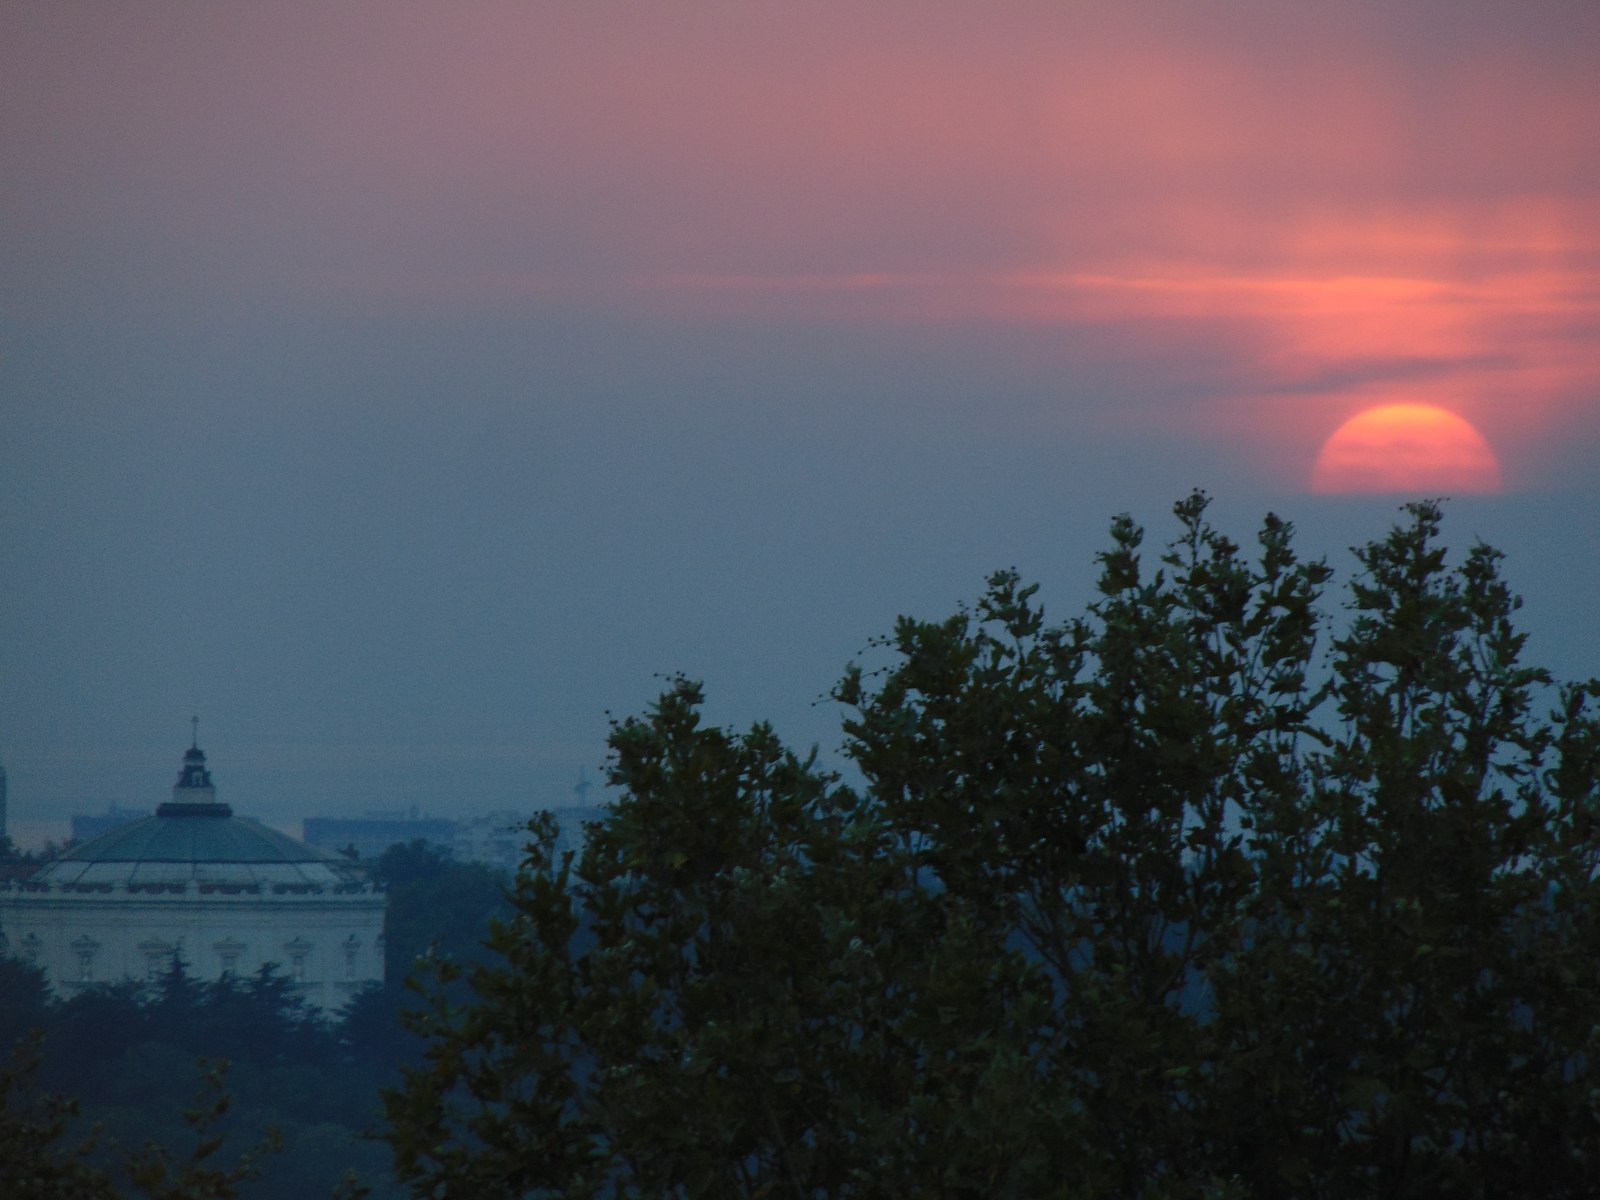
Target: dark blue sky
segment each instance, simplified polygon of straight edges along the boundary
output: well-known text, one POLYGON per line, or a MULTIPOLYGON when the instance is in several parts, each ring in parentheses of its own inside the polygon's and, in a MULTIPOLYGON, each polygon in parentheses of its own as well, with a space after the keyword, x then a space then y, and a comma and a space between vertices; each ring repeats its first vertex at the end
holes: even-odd
POLYGON ((1308 495, 1316 451, 1344 419, 1380 403, 1433 403, 1472 421, 1500 459, 1502 492, 1460 496, 1448 509, 1452 545, 1480 536, 1506 550, 1538 656, 1564 675, 1599 675, 1600 507, 1600 168, 1591 143, 1600 114, 1600 8, 1587 4, 1250 4, 1208 6, 937 5, 790 6, 770 15, 720 3, 568 8, 9 4, 0 15, 0 742, 17 834, 59 833, 67 813, 164 798, 196 712, 223 798, 268 821, 412 806, 440 815, 568 802, 581 770, 597 778, 608 714, 637 711, 675 670, 707 679, 714 720, 772 719, 795 742, 837 745, 837 714, 814 701, 896 613, 946 614, 1002 565, 1043 580, 1049 609, 1065 617, 1085 603, 1108 517, 1130 510, 1161 538, 1171 502, 1200 485, 1239 539, 1275 508, 1341 568, 1407 497, 1449 489, 1428 478, 1379 496, 1308 495))

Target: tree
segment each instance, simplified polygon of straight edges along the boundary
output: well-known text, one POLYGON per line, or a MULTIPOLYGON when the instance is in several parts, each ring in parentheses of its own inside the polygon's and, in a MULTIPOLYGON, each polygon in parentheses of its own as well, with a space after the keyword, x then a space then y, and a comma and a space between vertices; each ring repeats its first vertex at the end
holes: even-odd
POLYGON ((507 882, 501 873, 482 863, 456 863, 447 850, 416 840, 390 847, 375 863, 374 877, 387 891, 385 970, 387 984, 398 990, 419 960, 435 952, 459 959, 475 958, 492 917, 508 914, 505 895, 507 882))
POLYGON ((79 1110, 75 1101, 38 1090, 36 1083, 42 1037, 36 1033, 13 1048, 10 1060, 0 1072, 0 1177, 7 1197, 16 1200, 118 1200, 123 1194, 113 1177, 123 1175, 135 1193, 151 1200, 231 1200, 239 1195, 240 1185, 260 1174, 260 1159, 278 1149, 277 1135, 270 1135, 226 1166, 217 1160, 226 1140, 219 1127, 231 1103, 223 1085, 227 1064, 201 1062, 202 1093, 198 1104, 181 1115, 190 1132, 188 1154, 180 1156, 153 1140, 120 1155, 116 1167, 109 1170, 94 1161, 97 1131, 67 1146, 69 1127, 79 1110))
POLYGON ((0 1045, 19 1046, 31 1031, 44 1028, 49 1008, 50 993, 43 971, 36 966, 0 953, 0 1045))
POLYGON ((1026 1022, 1006 1015, 1026 1007, 1029 973, 1016 955, 990 955, 979 930, 917 882, 886 827, 760 725, 740 738, 699 724, 699 687, 679 680, 646 717, 614 729, 612 781, 626 790, 608 821, 594 830, 575 877, 571 854, 554 859, 555 828, 548 816, 534 823, 535 864, 517 877, 514 919, 495 925, 488 944, 501 958, 470 973, 479 1002, 463 1011, 442 1000, 416 1022, 436 1039, 426 1068, 388 1098, 400 1171, 460 1195, 633 1194, 753 1195, 776 1182, 798 1194, 844 1192, 874 1180, 881 1194, 904 1193, 908 1166, 938 1148, 952 1177, 969 1171, 985 1137, 1020 1143, 1028 1129, 997 1119, 999 1109, 1029 1105, 1026 1022), (963 1129, 930 1120, 948 1095, 963 1095, 973 1124, 963 1129), (464 1088, 481 1103, 463 1125, 454 1116, 455 1093, 464 1088))
POLYGON ((221 1128, 232 1101, 224 1086, 228 1063, 200 1061, 201 1074, 201 1092, 194 1106, 183 1111, 182 1116, 188 1131, 189 1153, 181 1158, 173 1154, 170 1146, 152 1141, 127 1157, 123 1169, 132 1187, 150 1200, 235 1200, 239 1195, 241 1185, 261 1174, 261 1158, 281 1150, 281 1137, 270 1129, 260 1143, 225 1166, 217 1158, 227 1139, 221 1128))
POLYGON ((36 1080, 42 1036, 36 1032, 13 1043, 8 1061, 0 1071, 0 1165, 3 1169, 7 1195, 18 1200, 115 1200, 116 1194, 107 1176, 93 1167, 88 1160, 93 1148, 92 1139, 83 1139, 69 1146, 63 1144, 78 1108, 68 1099, 38 1091, 36 1080))
POLYGON ((147 1195, 173 1197, 239 1195, 247 1197, 329 1193, 345 1175, 344 1195, 398 1195, 378 1141, 365 1135, 379 1119, 378 1088, 393 1077, 348 1053, 343 1034, 305 1002, 289 980, 270 966, 246 979, 194 980, 177 957, 156 980, 91 986, 67 1001, 49 1001, 39 971, 0 957, 0 981, 10 984, 15 1042, 26 1050, 0 1078, 0 1195, 147 1195), (190 1103, 196 1060, 203 1080, 198 1103, 190 1103), (231 1145, 256 1147, 243 1155, 219 1150, 223 1134, 231 1145), (227 1094, 219 1087, 224 1066, 230 1067, 227 1094))
POLYGON ((1449 566, 1436 504, 1411 505, 1390 535, 1361 549, 1342 617, 1322 608, 1331 569, 1295 555, 1291 526, 1269 515, 1252 558, 1208 524, 1199 493, 1176 505, 1179 534, 1148 568, 1138 526, 1120 517, 1100 558, 1099 599, 1080 617, 1052 625, 1015 572, 996 573, 976 607, 940 621, 900 620, 876 670, 852 666, 836 690, 858 790, 788 753, 764 725, 738 737, 699 723, 700 689, 679 680, 646 715, 613 728, 610 780, 620 794, 579 857, 555 857, 548 825, 515 885, 515 915, 490 935, 498 960, 442 975, 471 984, 466 1004, 441 996, 415 1019, 430 1056, 387 1101, 399 1170, 425 1195, 776 1195, 1387 1196, 1588 1195, 1600 1157, 1600 838, 1600 681, 1561 688, 1527 665, 1497 553, 1480 545, 1449 566))

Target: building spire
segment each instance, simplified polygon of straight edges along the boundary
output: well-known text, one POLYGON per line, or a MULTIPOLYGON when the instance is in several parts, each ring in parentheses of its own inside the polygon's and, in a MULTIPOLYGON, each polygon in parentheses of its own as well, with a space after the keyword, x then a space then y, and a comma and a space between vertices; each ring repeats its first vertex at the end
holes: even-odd
POLYGON ((159 806, 157 812, 158 816, 187 815, 232 815, 228 805, 217 802, 214 784, 206 764, 206 756, 198 745, 198 717, 192 719, 194 727, 194 740, 190 748, 184 753, 181 771, 172 791, 172 800, 159 806))

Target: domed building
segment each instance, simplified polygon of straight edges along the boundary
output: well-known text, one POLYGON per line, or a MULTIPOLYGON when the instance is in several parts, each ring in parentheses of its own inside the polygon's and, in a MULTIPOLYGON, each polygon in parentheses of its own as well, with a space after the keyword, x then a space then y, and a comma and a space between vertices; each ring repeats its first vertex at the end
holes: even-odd
POLYGON ((249 819, 234 816, 228 804, 219 803, 203 751, 195 744, 187 751, 170 801, 160 805, 155 815, 105 833, 69 849, 21 883, 0 887, 0 931, 7 953, 40 966, 57 992, 67 996, 95 983, 157 978, 179 955, 193 977, 249 976, 268 963, 276 964, 308 1002, 332 1013, 366 985, 383 981, 384 896, 357 865, 249 819))

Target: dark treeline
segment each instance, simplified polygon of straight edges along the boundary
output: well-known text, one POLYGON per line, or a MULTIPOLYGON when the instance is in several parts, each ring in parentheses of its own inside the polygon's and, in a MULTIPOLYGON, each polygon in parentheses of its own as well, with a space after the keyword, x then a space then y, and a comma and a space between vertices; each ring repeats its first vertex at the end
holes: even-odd
POLYGON ((40 971, 14 959, 0 957, 0 1039, 13 1049, 5 1099, 14 1137, 28 1128, 23 1116, 47 1111, 50 1097, 65 1097, 76 1109, 50 1153, 58 1161, 69 1160, 81 1139, 92 1138, 81 1164, 125 1194, 141 1192, 128 1167, 152 1144, 183 1161, 206 1136, 224 1135, 216 1159, 228 1165, 270 1141, 277 1146, 259 1158, 260 1175, 238 1183, 238 1194, 248 1200, 328 1196, 339 1186, 365 1188, 375 1200, 405 1195, 392 1176, 388 1146, 376 1136, 382 1117, 380 1092, 398 1083, 402 1066, 417 1059, 421 1045, 402 1028, 401 1013, 417 999, 404 983, 417 961, 433 956, 473 962, 490 920, 505 911, 505 880, 484 865, 459 863, 419 842, 393 848, 373 865, 374 876, 388 888, 386 985, 369 988, 331 1018, 304 1003, 287 977, 270 967, 251 977, 197 981, 180 958, 161 979, 100 985, 65 999, 52 998, 40 971), (211 1064, 221 1064, 221 1093, 228 1097, 226 1112, 200 1130, 184 1116, 207 1102, 211 1064))
POLYGON ((853 783, 786 747, 766 723, 742 733, 704 722, 701 685, 679 678, 648 711, 612 728, 608 809, 577 854, 561 852, 548 821, 515 884, 516 919, 495 926, 491 964, 459 975, 472 997, 426 1009, 427 1066, 387 1099, 391 1144, 417 1196, 499 1200, 545 1197, 1072 1197, 1076 1200, 1592 1198, 1600 1163, 1600 680, 1564 684, 1526 661, 1498 551, 1480 544, 1449 556, 1437 504, 1411 504, 1387 535, 1353 551, 1359 568, 1338 591, 1328 564, 1296 553, 1291 525, 1269 513, 1250 553, 1209 524, 1199 492, 1176 504, 1177 536, 1152 553, 1131 517, 1114 518, 1093 601, 1081 614, 1047 620, 1035 587, 1001 570, 975 604, 940 620, 901 619, 835 687, 853 783))
MULTIPOLYGON (((37 982, 1 989, 54 1037, 46 1077, 124 1139, 146 1137, 179 1163, 180 1188, 132 1187, 152 1200, 327 1194, 350 1165, 370 1194, 496 1200, 542 1197, 1022 1197, 1128 1200, 1591 1198, 1600 1164, 1600 679, 1563 683, 1528 663, 1497 550, 1476 544, 1451 565, 1436 504, 1412 504, 1386 536, 1354 551, 1359 570, 1330 597, 1331 567, 1296 554, 1289 524, 1268 514, 1252 556, 1209 524, 1199 492, 1175 506, 1179 534, 1152 557, 1131 518, 1115 518, 1098 577, 1099 597, 1080 615, 1054 622, 1014 571, 996 572, 977 604, 940 621, 901 620, 835 688, 854 785, 785 747, 769 724, 740 733, 703 722, 700 684, 675 678, 653 707, 612 727, 608 806, 577 852, 561 851, 553 817, 538 818, 508 901, 495 879, 408 846, 378 864, 390 892, 390 977, 420 976, 420 994, 380 988, 331 1026, 310 1018, 275 976, 200 986, 176 970, 152 989, 45 1004, 37 982), (186 1146, 212 1144, 203 1101, 182 1118, 194 1057, 232 1055, 239 1105, 217 1187, 182 1174, 186 1146), (253 1148, 270 1115, 288 1143, 251 1190, 235 1191, 226 1158, 253 1148), (381 1123, 392 1172, 360 1132, 381 1123)), ((0 1188, 5 1200, 101 1200, 114 1192, 0 1188)), ((0 1162, 21 1128, 0 1124, 0 1162)))

